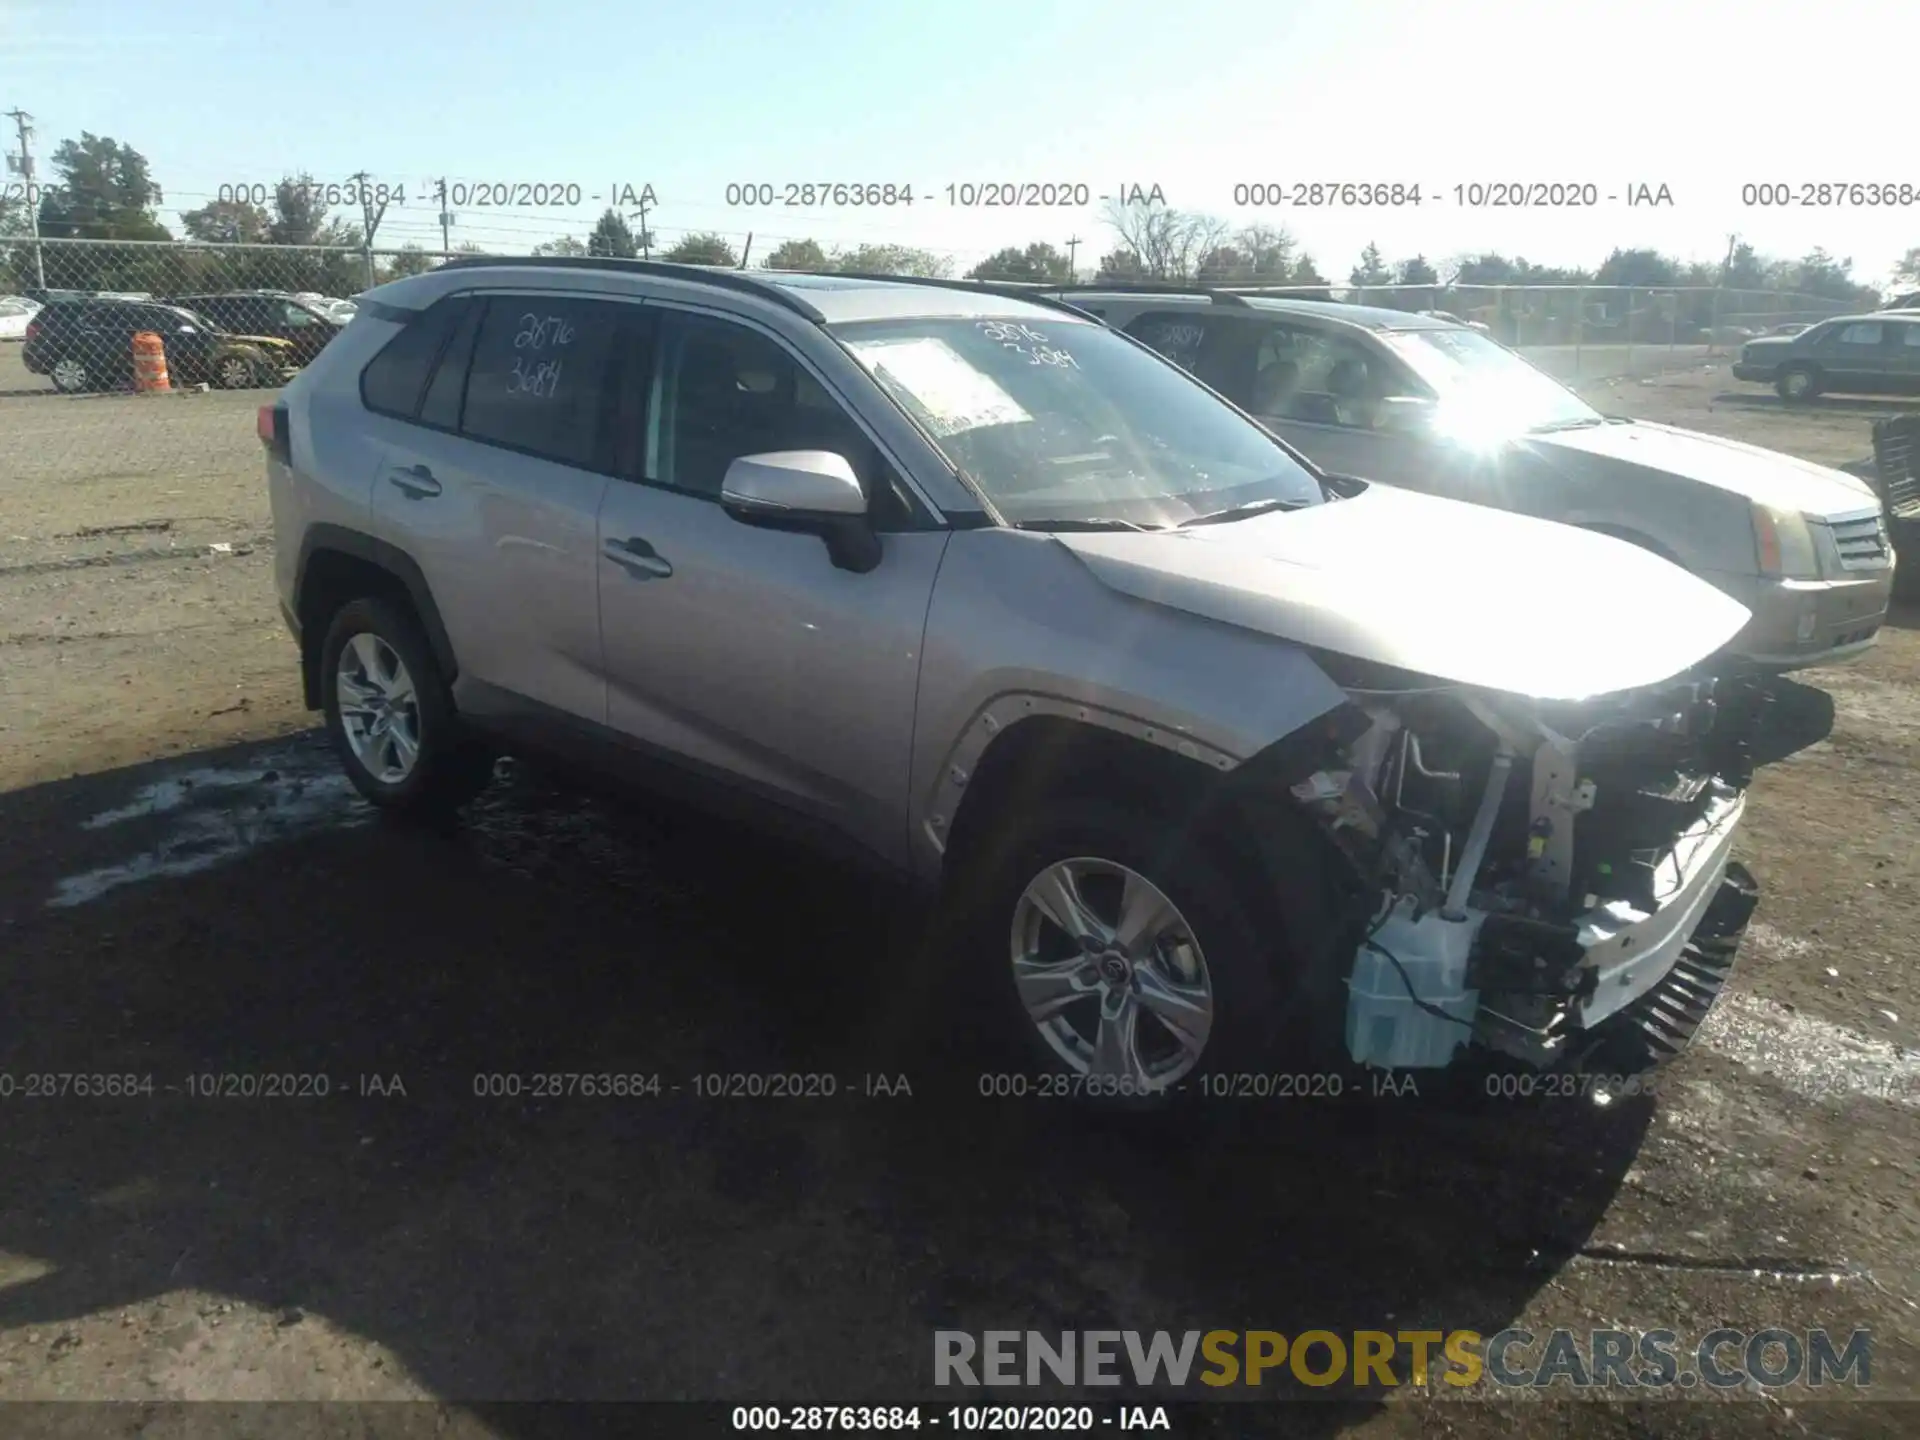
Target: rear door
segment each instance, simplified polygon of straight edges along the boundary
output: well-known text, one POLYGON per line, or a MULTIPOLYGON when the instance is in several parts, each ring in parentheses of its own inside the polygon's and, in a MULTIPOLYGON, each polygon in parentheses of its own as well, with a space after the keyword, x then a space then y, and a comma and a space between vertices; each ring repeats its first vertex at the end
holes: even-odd
POLYGON ((105 383, 129 384, 133 373, 131 343, 133 334, 143 327, 138 320, 138 308, 120 301, 82 305, 75 310, 71 348, 91 373, 105 383))
POLYGON ((401 369, 381 424, 384 447, 371 502, 377 533, 415 559, 433 596, 457 659, 459 703, 471 711, 524 715, 531 707, 601 722, 607 705, 600 665, 595 525, 609 466, 603 403, 611 390, 615 334, 630 306, 553 292, 499 293, 470 296, 435 322, 446 334, 425 387, 401 369))

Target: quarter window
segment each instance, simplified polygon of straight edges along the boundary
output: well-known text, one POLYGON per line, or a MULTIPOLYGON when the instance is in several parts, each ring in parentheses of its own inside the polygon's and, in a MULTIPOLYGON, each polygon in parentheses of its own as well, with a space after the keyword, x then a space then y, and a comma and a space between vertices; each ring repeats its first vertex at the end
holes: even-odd
POLYGON ((362 373, 360 385, 363 404, 371 411, 403 419, 413 420, 429 375, 450 331, 473 305, 470 297, 463 295, 444 298, 407 322, 372 359, 362 373))

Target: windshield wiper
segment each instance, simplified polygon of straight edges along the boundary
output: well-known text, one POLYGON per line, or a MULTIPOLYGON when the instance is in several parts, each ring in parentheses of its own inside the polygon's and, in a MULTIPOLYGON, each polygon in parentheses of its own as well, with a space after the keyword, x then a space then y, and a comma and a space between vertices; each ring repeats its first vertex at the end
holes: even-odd
POLYGON ((1126 531, 1156 533, 1175 527, 1161 525, 1146 525, 1122 519, 1106 517, 1085 517, 1078 518, 1038 519, 1013 522, 1011 528, 1034 531, 1051 532, 1126 531))
POLYGON ((1180 528, 1239 520, 1256 514, 1305 508, 1309 502, 1289 499, 1267 498, 1252 501, 1201 514, 1182 522, 1180 528))

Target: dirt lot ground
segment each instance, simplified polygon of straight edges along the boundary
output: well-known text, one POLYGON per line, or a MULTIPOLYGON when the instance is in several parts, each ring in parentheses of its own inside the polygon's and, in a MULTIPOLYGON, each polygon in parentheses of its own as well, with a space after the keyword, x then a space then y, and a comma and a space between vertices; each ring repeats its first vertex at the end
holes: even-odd
MULTIPOLYGON (((0 1100, 0 1399, 139 1401, 125 1434, 204 1434, 213 1412, 164 1409, 169 1400, 438 1400, 437 1434, 544 1434, 532 1412, 473 1409, 481 1401, 687 1397, 834 1402, 929 1397, 935 1328, 1632 1329, 1872 1329, 1872 1384, 1845 1401, 1793 1394, 1617 1404, 1417 1403, 1408 1394, 1294 1404, 1265 1423, 1292 1433, 1391 1436, 1889 1435, 1920 1432, 1920 823, 1920 636, 1905 618, 1866 659, 1813 677, 1837 697, 1835 736, 1758 780, 1742 854, 1766 889, 1734 992, 1652 1103, 1224 1105, 1193 1128, 1091 1124, 1043 1103, 942 1099, 893 1024, 904 986, 892 911, 861 882, 684 813, 503 782, 453 832, 431 835, 372 823, 315 740, 271 594, 271 539, 248 393, 151 398, 0 397, 0 1061, 16 1088, 0 1100), (476 1097, 475 1076, 551 1072, 659 1074, 679 1095, 553 1102, 476 1097), (834 1100, 700 1100, 692 1077, 719 1072, 833 1072, 834 1100), (32 1074, 150 1075, 153 1092, 120 1099, 26 1098, 32 1074), (206 1076, 326 1077, 325 1097, 209 1098, 206 1076), (863 1097, 861 1076, 906 1072, 916 1096, 863 1097)), ((1602 408, 1697 426, 1838 464, 1866 456, 1872 406, 1835 401, 1794 413, 1705 369, 1594 389, 1602 408)), ((277 1411, 271 1433, 367 1434, 373 1411, 277 1411)), ((107 1433, 96 1411, 0 1410, 15 1433, 107 1433)))

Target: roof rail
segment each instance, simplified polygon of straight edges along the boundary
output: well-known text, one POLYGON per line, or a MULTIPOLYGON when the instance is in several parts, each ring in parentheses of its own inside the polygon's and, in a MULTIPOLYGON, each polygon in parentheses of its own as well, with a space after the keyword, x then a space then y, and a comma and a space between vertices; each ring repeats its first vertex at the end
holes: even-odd
POLYGON ((1066 302, 1052 298, 1051 292, 1059 288, 1040 282, 1007 282, 830 270, 779 272, 845 278, 877 282, 965 290, 1019 300, 1042 307, 1066 311, 1082 319, 1099 319, 1066 302))
POLYGON ((790 289, 733 268, 713 268, 669 262, 614 257, 546 256, 464 256, 444 261, 437 269, 514 266, 519 267, 592 270, 635 273, 685 280, 750 293, 801 315, 815 323, 825 323, 825 315, 790 289))
POLYGON ((1197 285, 1166 283, 1117 282, 1109 284, 1077 282, 1065 285, 1048 286, 1049 293, 1060 294, 1076 292, 1091 293, 1192 295, 1204 296, 1214 304, 1247 307, 1247 299, 1232 291, 1197 285))

